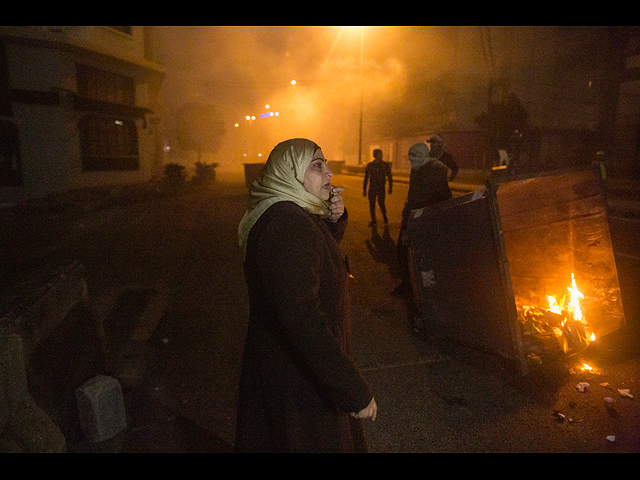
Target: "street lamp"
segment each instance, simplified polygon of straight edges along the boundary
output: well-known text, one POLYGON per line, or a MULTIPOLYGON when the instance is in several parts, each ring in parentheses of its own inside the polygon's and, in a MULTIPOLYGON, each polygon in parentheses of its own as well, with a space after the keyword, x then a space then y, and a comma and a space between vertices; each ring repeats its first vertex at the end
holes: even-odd
MULTIPOLYGON (((360 95, 359 118, 359 143, 358 164, 361 165, 362 163, 362 139, 363 117, 363 107, 364 85, 364 26, 359 26, 360 30, 360 95)), ((353 28, 359 28, 356 26, 350 26, 353 28)))
POLYGON ((359 165, 362 165, 362 135, 363 113, 363 101, 364 67, 364 26, 361 26, 361 52, 360 93, 360 107, 359 130, 359 165))

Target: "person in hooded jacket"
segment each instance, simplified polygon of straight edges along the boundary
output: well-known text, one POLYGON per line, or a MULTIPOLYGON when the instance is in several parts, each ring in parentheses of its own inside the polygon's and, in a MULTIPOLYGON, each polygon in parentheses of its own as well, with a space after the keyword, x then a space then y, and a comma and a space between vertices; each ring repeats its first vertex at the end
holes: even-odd
POLYGON ((376 418, 377 407, 372 390, 351 360, 351 329, 349 319, 348 274, 345 256, 341 252, 339 244, 345 232, 348 216, 341 193, 344 188, 331 186, 332 173, 320 148, 312 140, 293 139, 281 143, 273 149, 260 176, 251 186, 249 207, 239 226, 239 244, 245 250, 244 269, 250 303, 250 312, 240 380, 235 449, 239 452, 365 452, 366 448, 362 418, 376 418))
POLYGON ((397 257, 401 282, 391 293, 395 296, 404 297, 409 310, 410 319, 414 323, 417 313, 413 307, 413 287, 411 281, 409 261, 409 244, 407 230, 411 211, 423 208, 453 198, 447 179, 448 170, 446 165, 430 156, 429 147, 424 143, 419 143, 412 146, 408 153, 411 169, 407 200, 403 208, 400 232, 397 244, 397 257))
POLYGON ((456 177, 459 171, 459 169, 452 155, 444 149, 445 144, 442 136, 438 134, 434 134, 427 140, 427 144, 429 144, 430 153, 430 157, 438 160, 444 164, 448 169, 448 180, 453 181, 456 177))

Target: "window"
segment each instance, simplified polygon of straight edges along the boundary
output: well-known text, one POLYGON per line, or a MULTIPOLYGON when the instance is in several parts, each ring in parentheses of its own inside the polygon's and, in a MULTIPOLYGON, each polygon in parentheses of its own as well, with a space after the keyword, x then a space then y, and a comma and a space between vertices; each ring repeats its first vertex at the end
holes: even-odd
POLYGON ((138 133, 131 107, 135 107, 135 84, 133 78, 117 74, 77 63, 77 85, 79 97, 86 100, 84 106, 85 115, 80 119, 79 127, 82 167, 86 171, 130 171, 139 169, 138 133))
POLYGON ((9 83, 8 64, 4 39, 0 38, 0 115, 9 117, 13 116, 13 111, 11 101, 11 93, 9 83))
POLYGON ((139 169, 138 140, 137 128, 134 120, 130 118, 109 117, 87 114, 81 120, 79 126, 82 162, 82 168, 86 171, 130 171, 139 169))
POLYGON ((76 64, 78 96, 88 99, 120 104, 134 106, 135 104, 135 84, 133 78, 106 71, 85 65, 76 64))
POLYGON ((11 121, 0 120, 0 186, 19 186, 23 185, 23 177, 20 153, 18 129, 11 121))

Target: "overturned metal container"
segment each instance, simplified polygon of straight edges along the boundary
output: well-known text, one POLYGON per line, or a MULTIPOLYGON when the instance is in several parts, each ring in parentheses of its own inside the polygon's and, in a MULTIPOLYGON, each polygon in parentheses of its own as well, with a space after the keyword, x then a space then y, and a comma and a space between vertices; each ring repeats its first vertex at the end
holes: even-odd
POLYGON ((539 172, 535 176, 502 177, 488 181, 485 189, 413 212, 409 225, 409 232, 415 277, 425 315, 426 327, 437 335, 495 354, 512 363, 525 375, 532 364, 575 353, 590 343, 624 326, 625 321, 601 178, 591 170, 539 172), (567 296, 573 275, 581 293, 580 306, 590 337, 571 343, 571 339, 581 337, 569 327, 552 326, 534 330, 524 323, 523 309, 533 305, 537 312, 546 311, 547 298, 552 295, 567 296), (546 343, 551 348, 541 348, 546 343))

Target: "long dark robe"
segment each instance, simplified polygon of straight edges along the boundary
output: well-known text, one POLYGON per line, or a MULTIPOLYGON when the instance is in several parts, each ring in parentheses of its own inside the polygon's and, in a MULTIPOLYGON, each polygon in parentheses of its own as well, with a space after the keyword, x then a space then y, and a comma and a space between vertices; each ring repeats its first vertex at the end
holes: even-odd
POLYGON ((346 224, 347 212, 337 223, 330 223, 290 202, 278 202, 267 210, 256 223, 249 234, 244 267, 250 301, 250 315, 241 375, 237 423, 236 450, 242 452, 333 452, 366 450, 361 422, 349 416, 349 412, 358 412, 370 403, 373 393, 350 359, 350 325, 348 317, 348 272, 338 243, 342 238, 346 224))

